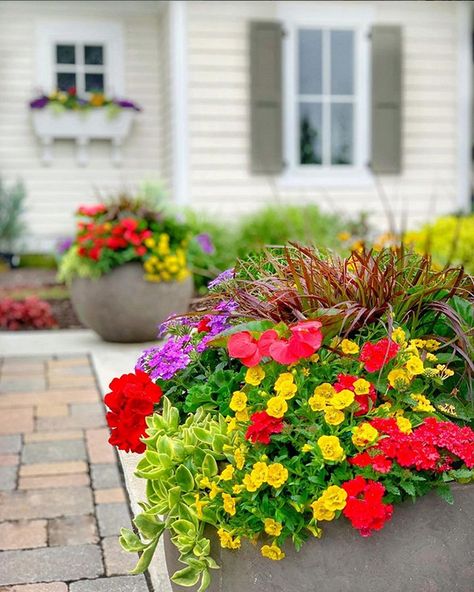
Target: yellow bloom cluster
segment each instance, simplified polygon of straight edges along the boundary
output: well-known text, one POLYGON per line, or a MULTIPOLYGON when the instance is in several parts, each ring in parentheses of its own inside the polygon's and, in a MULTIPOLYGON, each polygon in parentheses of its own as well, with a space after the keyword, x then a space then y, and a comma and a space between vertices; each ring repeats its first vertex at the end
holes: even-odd
MULTIPOLYGON (((344 414, 343 410, 350 406, 354 402, 355 396, 353 391, 346 389, 336 392, 333 386, 328 383, 323 383, 315 388, 313 396, 309 398, 308 403, 313 411, 323 411, 325 420, 330 425, 338 425, 344 421, 344 414)), ((367 393, 370 386, 368 382, 361 379, 358 386, 360 390, 365 390, 367 384, 367 393)))
POLYGON ((340 348, 344 354, 351 355, 356 354, 359 352, 359 348, 358 344, 354 342, 347 339, 343 339, 340 345, 340 348))
POLYGON ((327 521, 333 520, 335 516, 335 512, 341 510, 346 506, 347 494, 345 490, 335 485, 332 485, 327 488, 320 497, 311 504, 311 507, 313 511, 313 518, 318 521, 326 520, 327 521))
POLYGON ((337 436, 330 436, 324 435, 319 437, 317 441, 318 446, 322 454, 324 460, 335 462, 342 462, 345 458, 345 453, 343 449, 337 436))
POLYGON ((248 368, 245 377, 245 382, 253 386, 258 386, 262 381, 265 377, 265 372, 261 366, 258 365, 253 367, 248 368))
POLYGON ((274 388, 277 395, 286 399, 290 399, 294 397, 297 391, 297 386, 294 382, 294 378, 293 374, 289 372, 285 372, 280 374, 274 385, 274 388))
POLYGON ((411 394, 410 397, 418 403, 412 407, 413 411, 418 412, 434 412, 435 409, 427 397, 422 394, 411 394))
POLYGON ((236 499, 231 496, 231 495, 226 493, 222 493, 222 497, 224 504, 224 510, 233 517, 236 513, 236 499))
POLYGON ((240 548, 241 544, 240 537, 234 537, 231 533, 227 531, 220 527, 217 532, 220 542, 221 547, 235 550, 240 548))
POLYGON ((266 545, 262 546, 261 551, 262 556, 272 560, 280 560, 285 557, 285 553, 274 543, 271 545, 266 545))
POLYGON ((264 529, 267 534, 271 536, 278 536, 281 534, 282 528, 282 524, 278 522, 271 518, 268 518, 264 520, 264 529))
POLYGON ((352 437, 352 441, 357 447, 361 448, 373 444, 378 437, 379 433, 375 428, 368 423, 364 422, 355 427, 353 431, 352 437))
POLYGON ((173 253, 169 243, 170 239, 169 234, 163 233, 159 235, 158 240, 152 237, 145 240, 145 244, 151 251, 151 255, 143 264, 146 273, 145 278, 149 281, 159 282, 162 281, 182 281, 188 277, 190 272, 187 267, 186 254, 184 248, 176 248, 173 253))
POLYGON ((248 492, 252 492, 256 491, 265 483, 275 488, 281 487, 288 480, 288 470, 280 463, 273 463, 269 465, 262 461, 254 463, 251 472, 245 475, 243 479, 243 484, 248 492))

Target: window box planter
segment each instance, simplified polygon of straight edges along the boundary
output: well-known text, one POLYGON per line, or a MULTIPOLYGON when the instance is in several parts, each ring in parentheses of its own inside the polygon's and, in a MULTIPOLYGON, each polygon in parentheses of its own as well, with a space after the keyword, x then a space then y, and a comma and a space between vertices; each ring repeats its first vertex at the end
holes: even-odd
POLYGON ((176 281, 155 283, 144 280, 143 266, 139 263, 128 263, 97 279, 75 278, 71 285, 71 300, 81 322, 95 331, 106 341, 115 342, 142 342, 156 340, 157 326, 172 314, 186 311, 193 292, 192 276, 181 282, 176 281))
POLYGON ((77 161, 80 166, 86 166, 88 162, 88 146, 91 140, 107 140, 111 142, 112 148, 111 157, 113 163, 117 166, 121 164, 121 147, 130 132, 136 112, 131 109, 123 109, 112 117, 106 108, 98 108, 85 111, 69 111, 58 113, 47 107, 32 111, 32 120, 33 128, 42 145, 42 162, 46 165, 51 164, 53 157, 53 140, 72 140, 76 142, 77 150, 77 161))

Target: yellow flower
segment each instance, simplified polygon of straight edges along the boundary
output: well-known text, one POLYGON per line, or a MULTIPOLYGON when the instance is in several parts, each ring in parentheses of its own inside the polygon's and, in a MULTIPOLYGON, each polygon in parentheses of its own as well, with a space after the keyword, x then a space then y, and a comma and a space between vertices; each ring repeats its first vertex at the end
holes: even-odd
POLYGON ((314 390, 314 396, 319 396, 329 400, 333 397, 336 392, 334 388, 331 384, 327 383, 322 383, 321 385, 317 386, 314 390))
POLYGON ((313 395, 313 396, 309 398, 308 402, 313 412, 314 411, 324 411, 328 404, 328 400, 325 398, 319 395, 313 395))
POLYGON ((347 492, 343 489, 335 485, 332 485, 327 488, 322 495, 320 499, 321 499, 324 505, 328 510, 333 511, 341 510, 345 507, 347 498, 347 492))
POLYGON ((405 331, 400 327, 396 327, 392 332, 391 339, 396 343, 400 345, 402 345, 406 344, 406 336, 405 331))
POLYGON ((203 477, 199 482, 199 487, 202 488, 211 488, 211 483, 209 477, 205 476, 207 477, 203 477))
POLYGON ((282 418, 288 409, 288 405, 285 398, 282 396, 274 396, 269 399, 267 403, 267 408, 266 410, 269 415, 276 418, 282 418))
POLYGON ((234 473, 234 468, 232 465, 228 464, 223 470, 220 475, 220 479, 224 481, 228 481, 232 480, 234 473))
POLYGON ((353 430, 352 441, 357 447, 364 447, 373 443, 377 438, 379 434, 377 430, 367 422, 364 422, 359 425, 353 430))
POLYGON ((233 411, 242 411, 245 409, 247 402, 247 397, 245 393, 241 391, 235 391, 232 396, 229 406, 233 411))
POLYGON ((234 459, 237 469, 241 470, 243 467, 245 460, 245 454, 246 450, 244 446, 242 445, 240 446, 234 450, 234 459))
POLYGON ((268 518, 264 520, 264 529, 267 534, 271 536, 275 536, 276 537, 280 535, 282 530, 282 524, 278 522, 277 522, 271 518, 268 518))
POLYGON ((310 356, 309 361, 313 363, 317 363, 318 362, 320 358, 319 354, 312 354, 314 355, 310 356))
POLYGON ((236 511, 235 505, 236 501, 231 495, 226 493, 222 493, 222 496, 224 504, 224 509, 226 512, 232 516, 235 515, 236 511))
POLYGON ((294 383, 294 379, 293 374, 288 372, 286 373, 281 373, 275 383, 274 388, 277 395, 281 396, 287 399, 293 398, 297 391, 297 387, 294 383))
POLYGON ((235 549, 239 549, 241 545, 240 537, 233 537, 232 534, 220 527, 217 532, 220 540, 220 544, 222 548, 235 549))
POLYGON ((144 244, 145 242, 146 247, 150 248, 154 248, 156 245, 155 239, 151 237, 145 239, 144 244))
POLYGON ((203 517, 203 507, 209 503, 206 501, 201 501, 200 498, 199 493, 195 494, 195 506, 198 519, 202 519, 203 517))
POLYGON ((329 521, 333 520, 335 516, 335 512, 326 507, 322 499, 320 498, 312 503, 310 507, 312 508, 313 512, 313 516, 315 520, 320 521, 329 521))
POLYGON ((271 546, 267 545, 262 546, 261 551, 262 556, 272 560, 280 560, 285 557, 285 553, 273 542, 271 546))
POLYGON ((95 107, 99 107, 103 105, 105 100, 105 97, 103 93, 92 93, 92 94, 89 101, 91 105, 95 107))
POLYGON ((410 397, 418 403, 412 407, 413 411, 420 412, 434 412, 435 409, 427 397, 422 394, 411 394, 410 397))
POLYGON ((364 395, 369 393, 370 389, 370 384, 367 380, 363 379, 359 379, 354 382, 353 386, 354 388, 354 392, 358 395, 364 395))
POLYGON ((222 491, 221 488, 219 488, 215 482, 212 482, 209 494, 209 498, 212 500, 222 491))
POLYGON ((344 409, 349 406, 353 403, 355 397, 354 392, 348 389, 343 389, 335 394, 330 401, 330 404, 335 408, 339 410, 344 409))
POLYGON ((307 368, 302 368, 302 372, 303 376, 308 377, 310 374, 310 370, 307 368))
POLYGON ((249 420, 249 413, 247 408, 246 408, 241 411, 236 411, 235 414, 235 419, 240 422, 244 422, 249 420))
POLYGON ((228 425, 227 426, 227 433, 231 433, 231 432, 236 430, 238 426, 237 425, 237 418, 228 416, 225 418, 228 425))
POLYGON ((418 349, 422 349, 425 347, 426 343, 426 341, 421 339, 411 339, 410 341, 410 345, 418 349))
POLYGON ((245 381, 246 383, 254 386, 258 386, 262 381, 265 377, 265 372, 261 366, 258 365, 253 367, 248 368, 245 377, 245 381))
POLYGON ((434 351, 438 350, 441 344, 440 342, 434 339, 427 339, 425 343, 425 349, 428 351, 434 351))
POLYGON ((344 354, 350 354, 348 355, 356 354, 359 352, 359 348, 358 344, 354 342, 347 339, 343 339, 340 345, 340 348, 344 354))
POLYGON ((351 234, 349 232, 345 231, 342 231, 338 233, 337 237, 340 241, 344 242, 347 241, 351 238, 351 234))
POLYGON ((252 476, 252 474, 248 474, 244 476, 243 480, 243 484, 248 492, 253 492, 257 491, 262 484, 264 482, 257 482, 252 476))
POLYGON ((429 352, 427 353, 426 354, 426 360, 431 362, 435 362, 438 361, 438 357, 434 354, 429 352))
POLYGON ((244 489, 244 485, 234 484, 232 488, 233 493, 236 494, 240 494, 244 489))
POLYGON ((402 433, 409 434, 412 432, 412 425, 409 419, 402 416, 397 416, 396 419, 397 425, 399 429, 402 433))
POLYGON ((271 486, 275 488, 279 488, 287 481, 288 477, 288 470, 280 463, 274 463, 268 466, 268 473, 266 481, 271 486))
POLYGON ((306 444, 305 443, 301 449, 302 452, 305 453, 310 451, 313 450, 313 446, 307 443, 306 444))
POLYGON ((250 475, 255 483, 259 486, 267 480, 268 472, 268 465, 264 462, 255 462, 250 475))
POLYGON ((423 363, 421 359, 415 356, 413 356, 408 359, 405 366, 410 376, 413 376, 418 375, 423 373, 424 368, 423 363))
POLYGON ((335 407, 329 407, 325 409, 324 418, 327 424, 336 426, 343 422, 345 417, 344 412, 334 408, 335 407))
POLYGON ((317 443, 321 451, 322 455, 325 460, 337 462, 344 460, 345 454, 343 448, 341 447, 339 438, 336 436, 328 436, 324 435, 318 438, 317 443))
POLYGON ((388 380, 391 386, 395 388, 402 389, 406 387, 410 383, 410 379, 408 374, 405 369, 394 369, 389 372, 388 376, 388 380))

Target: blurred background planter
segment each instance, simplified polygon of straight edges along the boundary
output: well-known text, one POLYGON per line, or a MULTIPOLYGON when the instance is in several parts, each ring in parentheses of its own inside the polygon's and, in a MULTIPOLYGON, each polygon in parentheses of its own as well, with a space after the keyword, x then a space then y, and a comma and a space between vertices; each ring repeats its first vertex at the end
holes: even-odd
POLYGON ((97 332, 105 341, 116 342, 142 342, 156 340, 157 326, 173 313, 186 313, 193 293, 192 275, 182 282, 150 282, 145 280, 143 266, 139 263, 128 263, 97 279, 75 278, 71 285, 71 299, 76 312, 82 323, 97 332))
MULTIPOLYGON (((298 553, 291 544, 284 547, 286 558, 281 561, 271 561, 260 556, 259 547, 246 542, 239 551, 222 550, 214 539, 211 543, 213 556, 222 569, 212 571, 213 580, 207 592, 380 592, 388 588, 393 592, 415 591, 420 592, 469 592, 474 580, 474 553, 470 541, 474 527, 474 514, 471 509, 474 502, 474 485, 456 485, 452 487, 455 503, 450 506, 433 491, 413 504, 409 501, 395 507, 393 517, 382 530, 367 538, 362 538, 345 519, 324 523, 323 539, 309 539, 298 553)), ((184 566, 178 562, 178 552, 165 533, 166 561, 170 575, 184 566)), ((171 584, 173 592, 196 591, 198 587, 184 588, 171 584)))

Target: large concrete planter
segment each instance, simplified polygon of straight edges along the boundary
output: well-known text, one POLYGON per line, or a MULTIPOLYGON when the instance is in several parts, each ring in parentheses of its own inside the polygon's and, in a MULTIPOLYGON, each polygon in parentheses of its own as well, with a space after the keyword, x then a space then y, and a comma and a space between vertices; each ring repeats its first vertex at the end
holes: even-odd
MULTIPOLYGON (((472 540, 474 529, 474 485, 455 485, 453 489, 455 502, 450 506, 433 492, 413 504, 409 502, 396 506, 392 520, 379 532, 368 538, 362 538, 343 518, 325 525, 323 539, 310 539, 298 554, 290 544, 285 548, 286 558, 278 562, 261 558, 258 548, 246 542, 239 551, 222 550, 213 540, 212 554, 222 568, 212 572, 213 581, 207 592, 385 592, 472 592, 474 588, 474 554, 472 540)), ((169 574, 184 566, 177 561, 177 553, 169 538, 165 538, 165 551, 169 574)), ((172 592, 183 592, 184 588, 172 584, 172 592)), ((185 589, 194 592, 197 587, 185 589)))
POLYGON ((75 278, 71 286, 71 300, 78 316, 82 323, 97 332, 105 341, 116 342, 144 342, 156 339, 157 325, 165 320, 170 314, 186 312, 193 292, 193 285, 191 276, 182 282, 164 282, 156 283, 144 281, 142 264, 130 263, 117 268, 98 279, 75 278))

